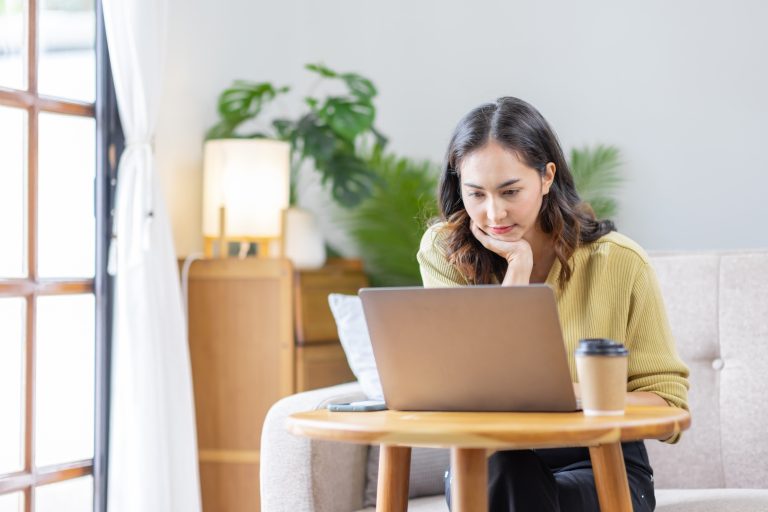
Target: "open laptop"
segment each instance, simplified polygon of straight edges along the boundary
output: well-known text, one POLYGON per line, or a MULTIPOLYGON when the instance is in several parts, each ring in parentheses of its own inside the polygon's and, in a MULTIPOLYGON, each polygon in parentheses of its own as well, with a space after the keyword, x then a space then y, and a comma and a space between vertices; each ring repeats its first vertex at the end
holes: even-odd
POLYGON ((366 288, 359 291, 387 408, 399 410, 444 411, 573 411, 577 408, 553 292, 546 284, 513 287, 479 286, 452 288, 366 288))

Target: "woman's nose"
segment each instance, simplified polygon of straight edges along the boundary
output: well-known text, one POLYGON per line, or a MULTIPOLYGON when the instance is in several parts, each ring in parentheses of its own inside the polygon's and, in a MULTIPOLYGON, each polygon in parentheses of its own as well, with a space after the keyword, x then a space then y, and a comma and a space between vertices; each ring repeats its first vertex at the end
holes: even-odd
POLYGON ((506 211, 500 201, 489 200, 487 207, 487 216, 489 220, 492 224, 496 224, 503 219, 506 215, 506 211))

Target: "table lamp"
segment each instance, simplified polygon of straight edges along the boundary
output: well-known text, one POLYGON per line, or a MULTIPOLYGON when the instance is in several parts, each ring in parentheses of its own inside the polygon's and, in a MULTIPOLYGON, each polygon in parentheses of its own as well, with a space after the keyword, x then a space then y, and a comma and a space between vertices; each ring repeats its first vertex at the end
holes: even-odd
POLYGON ((206 257, 213 257, 217 245, 219 257, 227 257, 230 240, 257 244, 258 257, 276 255, 281 236, 281 214, 289 205, 290 146, 287 142, 265 139, 217 139, 206 141, 204 148, 203 210, 203 231, 206 257))

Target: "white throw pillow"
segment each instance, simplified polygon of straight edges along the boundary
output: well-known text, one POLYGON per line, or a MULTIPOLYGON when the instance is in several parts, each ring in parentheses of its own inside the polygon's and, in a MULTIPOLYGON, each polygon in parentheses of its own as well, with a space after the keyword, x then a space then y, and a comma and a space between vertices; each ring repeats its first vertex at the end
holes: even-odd
POLYGON ((360 298, 356 296, 339 294, 330 294, 328 298, 330 307, 336 322, 339 338, 347 359, 350 368, 360 384, 367 398, 373 400, 383 400, 383 394, 360 298))

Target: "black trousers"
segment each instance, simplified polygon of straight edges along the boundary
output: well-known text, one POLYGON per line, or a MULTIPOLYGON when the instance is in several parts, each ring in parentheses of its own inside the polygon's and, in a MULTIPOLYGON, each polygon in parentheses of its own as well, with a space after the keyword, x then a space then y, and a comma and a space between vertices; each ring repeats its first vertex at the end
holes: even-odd
MULTIPOLYGON (((491 512, 600 512, 588 448, 563 448, 561 449, 517 450, 496 452, 488 460, 488 488, 489 508, 491 512)), ((634 512, 652 512, 655 507, 653 474, 643 441, 623 443, 622 447, 634 512)), ((450 493, 451 475, 449 470, 445 476, 446 499, 450 510, 450 493)))

